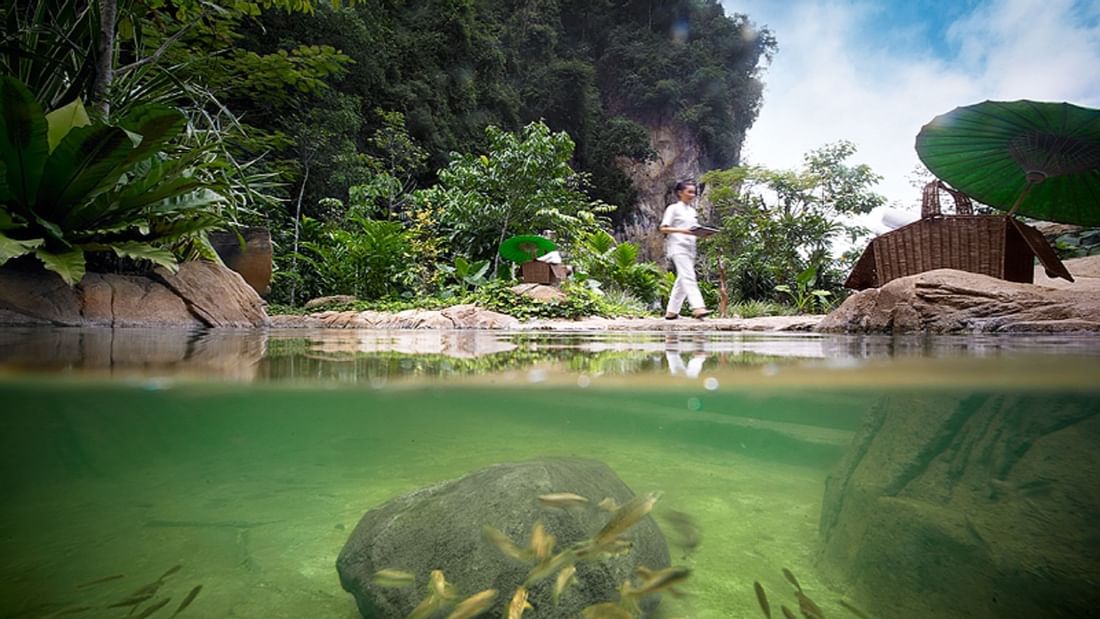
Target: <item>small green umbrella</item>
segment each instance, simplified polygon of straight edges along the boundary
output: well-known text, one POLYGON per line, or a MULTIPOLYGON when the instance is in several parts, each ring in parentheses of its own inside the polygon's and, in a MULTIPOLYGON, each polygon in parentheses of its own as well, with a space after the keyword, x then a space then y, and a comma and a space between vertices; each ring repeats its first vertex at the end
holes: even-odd
POLYGON ((989 101, 959 108, 935 118, 921 129, 916 139, 916 150, 923 163, 933 174, 974 199, 999 209, 1043 220, 1087 226, 1100 226, 1100 110, 1060 103, 1020 100, 1011 102, 989 101))
POLYGON ((536 235, 520 235, 509 238, 500 244, 499 252, 502 257, 515 263, 525 263, 556 249, 555 244, 549 239, 536 235))

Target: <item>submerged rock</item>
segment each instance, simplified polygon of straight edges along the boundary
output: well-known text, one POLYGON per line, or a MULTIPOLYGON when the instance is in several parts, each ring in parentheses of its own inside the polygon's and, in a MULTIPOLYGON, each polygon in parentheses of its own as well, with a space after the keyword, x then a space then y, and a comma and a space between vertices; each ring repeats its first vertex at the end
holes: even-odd
MULTIPOLYGON (((607 496, 622 505, 635 495, 605 463, 582 458, 544 458, 524 462, 500 464, 400 496, 366 513, 355 528, 336 561, 342 587, 355 596, 361 615, 367 618, 406 617, 427 594, 429 573, 438 568, 463 598, 491 588, 500 592, 487 616, 501 616, 502 610, 530 571, 531 565, 507 557, 483 537, 486 524, 504 533, 522 548, 528 545, 534 523, 541 521, 556 540, 555 551, 593 536, 609 520, 609 514, 594 505, 607 496), (540 505, 537 496, 558 492, 572 492, 591 499, 588 506, 565 509, 540 505), (415 575, 415 584, 405 588, 384 588, 372 583, 372 576, 381 569, 401 570, 415 575)), ((573 617, 590 604, 618 600, 618 588, 640 565, 659 570, 669 565, 669 550, 660 529, 649 515, 624 534, 634 544, 631 552, 602 560, 577 562, 576 582, 562 595, 559 606, 552 605, 551 591, 556 573, 529 587, 533 608, 524 614, 525 619, 573 617)), ((643 610, 650 613, 660 600, 654 595, 642 599, 643 610)))
POLYGON ((875 617, 1091 617, 1100 606, 1100 540, 1095 533, 1095 521, 1100 512, 1100 499, 1095 450, 1100 441, 1100 413, 1089 395, 1051 393, 1038 395, 990 395, 912 394, 885 397, 868 416, 839 466, 827 479, 820 526, 824 543, 820 561, 826 572, 840 577, 838 588, 850 589, 856 602, 875 617))

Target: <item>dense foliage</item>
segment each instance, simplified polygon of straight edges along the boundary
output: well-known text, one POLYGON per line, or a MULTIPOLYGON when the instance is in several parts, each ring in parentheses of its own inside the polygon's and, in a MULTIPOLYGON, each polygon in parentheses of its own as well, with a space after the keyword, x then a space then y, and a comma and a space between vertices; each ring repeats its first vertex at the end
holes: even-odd
POLYGON ((828 145, 807 154, 799 170, 774 170, 758 166, 743 166, 708 173, 702 177, 722 224, 722 232, 704 244, 712 262, 725 255, 734 297, 742 299, 792 300, 803 309, 809 309, 843 290, 841 286, 851 259, 834 260, 834 248, 839 242, 857 243, 869 231, 850 222, 849 216, 864 213, 885 203, 885 199, 870 189, 880 178, 866 165, 847 163, 856 150, 853 144, 844 141, 828 145))
MULTIPOLYGON (((339 8, 319 4, 310 20, 281 11, 264 12, 255 22, 242 22, 234 55, 256 54, 263 58, 315 49, 310 62, 298 61, 306 77, 322 78, 331 87, 322 93, 300 79, 291 90, 251 79, 235 80, 215 54, 202 71, 226 86, 222 100, 249 119, 250 126, 271 136, 272 156, 288 161, 286 178, 292 185, 303 181, 302 157, 286 147, 302 129, 292 119, 316 115, 315 109, 350 106, 359 122, 314 117, 310 127, 331 132, 331 143, 347 143, 313 159, 327 171, 324 177, 313 175, 304 188, 307 206, 329 196, 347 200, 349 184, 332 178, 366 173, 356 165, 356 156, 385 157, 385 150, 362 139, 383 125, 375 110, 403 113, 410 138, 427 152, 427 165, 415 172, 422 186, 432 183, 435 171, 448 165, 451 152, 472 152, 486 147, 485 127, 491 124, 510 132, 540 118, 554 131, 566 131, 576 145, 572 164, 592 177, 590 197, 628 208, 633 202, 633 188, 614 162, 619 157, 642 159, 651 156, 645 123, 675 120, 694 132, 706 147, 707 165, 726 166, 736 164, 742 136, 755 119, 762 95, 757 67, 775 51, 775 42, 768 30, 757 31, 744 15, 727 16, 717 0, 674 0, 620 1, 434 0, 412 3, 366 0, 339 8)), ((273 66, 262 74, 274 78, 289 69, 273 66)))
MULTIPOLYGON (((474 297, 490 305, 504 303, 511 271, 497 261, 497 246, 508 236, 552 229, 576 272, 568 303, 527 308, 529 315, 641 312, 659 305, 672 281, 656 264, 638 262, 637 246, 610 236, 611 225, 634 201, 634 189, 620 168, 623 161, 652 158, 647 127, 670 122, 692 133, 703 147, 703 168, 737 165, 742 138, 756 116, 762 97, 758 71, 777 49, 774 38, 743 15, 727 15, 718 0, 428 0, 414 3, 374 0, 352 2, 159 0, 30 0, 4 6, 0 68, 24 81, 38 116, 84 101, 89 114, 67 134, 50 129, 48 148, 20 154, 24 163, 73 169, 74 184, 60 201, 4 189, 3 258, 33 253, 74 282, 84 270, 74 251, 104 252, 166 264, 206 250, 204 230, 239 223, 268 226, 276 243, 274 301, 294 304, 317 295, 348 293, 380 304, 474 297), (71 156, 75 139, 87 144, 111 136, 84 165, 71 156), (175 119, 157 130, 142 124, 146 118, 175 119), (79 175, 107 169, 95 183, 79 175)), ((703 269, 701 286, 710 306, 718 299, 712 262, 718 253, 733 256, 734 300, 748 311, 773 311, 772 306, 747 301, 812 301, 835 289, 840 267, 828 253, 838 235, 859 233, 842 216, 865 211, 882 201, 868 190, 876 177, 864 166, 848 166, 852 146, 840 143, 810 154, 803 170, 792 172, 738 166, 706 177, 725 229, 703 269)), ((8 157, 4 182, 14 178, 8 157)))

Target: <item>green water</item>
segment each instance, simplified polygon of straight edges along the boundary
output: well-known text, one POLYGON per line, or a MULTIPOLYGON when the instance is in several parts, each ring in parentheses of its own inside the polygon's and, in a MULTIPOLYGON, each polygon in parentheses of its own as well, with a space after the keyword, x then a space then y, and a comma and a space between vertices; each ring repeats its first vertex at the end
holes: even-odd
POLYGON ((125 616, 129 608, 106 610, 177 565, 154 599, 173 599, 152 617, 167 617, 195 585, 203 590, 180 617, 358 617, 353 599, 339 586, 334 560, 362 514, 392 497, 493 464, 550 455, 594 457, 610 465, 634 492, 663 492, 655 512, 670 508, 693 515, 704 534, 701 546, 686 557, 673 547, 673 562, 693 568, 685 599, 665 598, 658 617, 760 617, 752 581, 759 581, 778 603, 798 607, 780 570, 788 567, 830 618, 854 616, 837 604, 842 597, 860 603, 862 591, 819 563, 821 515, 826 476, 841 462, 868 414, 886 401, 916 412, 938 398, 987 398, 1011 393, 1031 408, 1014 414, 1041 417, 1052 402, 1100 413, 1100 392, 1091 390, 1100 369, 1094 343, 984 342, 980 351, 962 341, 902 342, 702 336, 669 342, 662 336, 488 337, 509 350, 471 357, 409 351, 403 338, 356 337, 320 333, 267 335, 259 345, 251 335, 196 336, 158 348, 150 343, 172 338, 145 332, 126 344, 118 332, 42 335, 13 334, 0 387, 0 617, 125 616), (677 370, 666 351, 679 355, 686 368, 677 370), (174 357, 161 349, 191 351, 174 357))

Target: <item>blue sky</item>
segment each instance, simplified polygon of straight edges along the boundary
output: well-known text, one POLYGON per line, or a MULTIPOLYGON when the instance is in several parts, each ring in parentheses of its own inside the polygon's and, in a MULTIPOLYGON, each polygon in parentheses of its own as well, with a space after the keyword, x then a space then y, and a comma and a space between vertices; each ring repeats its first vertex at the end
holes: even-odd
MULTIPOLYGON (((909 182, 918 162, 912 143, 921 126, 937 115, 978 101, 1027 99, 1068 102, 1100 109, 1100 0, 722 0, 727 13, 745 13, 757 26, 769 28, 778 40, 779 52, 764 72, 765 92, 760 117, 749 133, 743 153, 744 162, 778 168, 797 168, 805 152, 838 139, 852 140, 859 150, 852 161, 867 164, 886 179, 876 188, 893 203, 895 219, 904 211, 915 218, 919 193, 909 182)), ((875 228, 881 212, 866 223, 875 228)))

